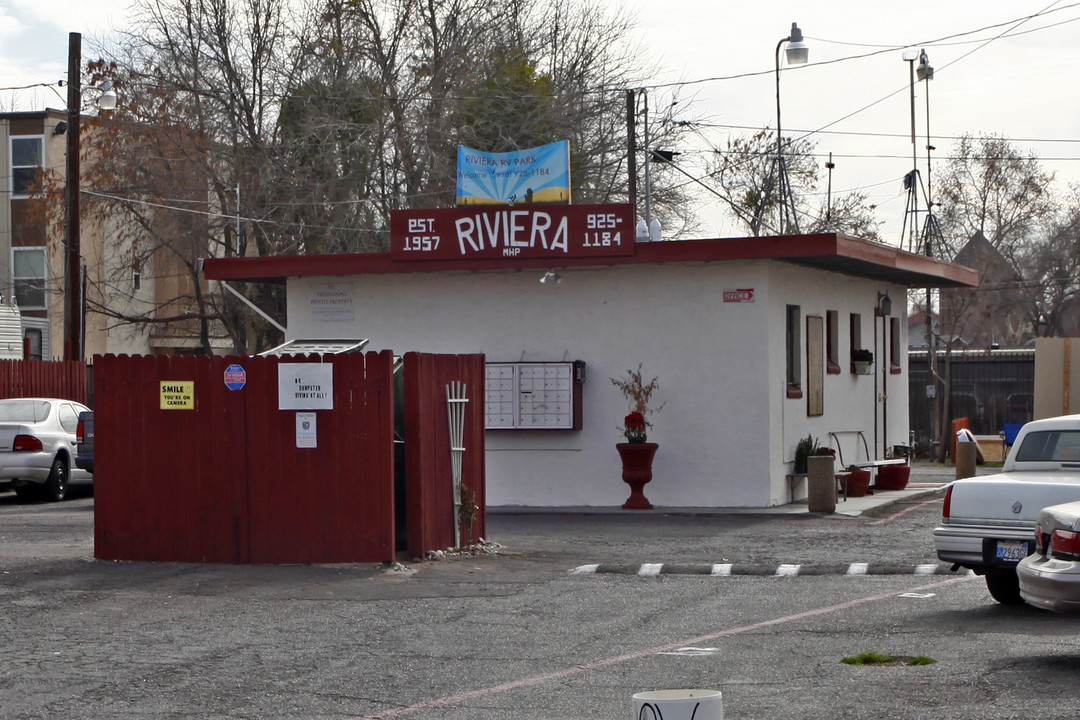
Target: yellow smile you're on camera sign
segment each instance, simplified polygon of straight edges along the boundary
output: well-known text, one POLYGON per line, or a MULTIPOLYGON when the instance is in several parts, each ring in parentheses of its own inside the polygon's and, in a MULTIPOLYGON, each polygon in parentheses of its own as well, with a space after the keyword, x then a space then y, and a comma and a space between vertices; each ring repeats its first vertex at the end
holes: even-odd
POLYGON ((160 409, 166 410, 183 409, 194 409, 194 381, 160 381, 160 409))

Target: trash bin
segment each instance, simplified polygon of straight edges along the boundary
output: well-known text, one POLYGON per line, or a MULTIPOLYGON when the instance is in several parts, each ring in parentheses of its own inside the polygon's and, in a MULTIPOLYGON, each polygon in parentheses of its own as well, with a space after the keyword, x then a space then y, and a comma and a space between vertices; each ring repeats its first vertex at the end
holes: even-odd
POLYGON ((977 444, 974 442, 966 442, 958 440, 956 447, 955 478, 958 479, 974 477, 975 473, 977 454, 977 444))
POLYGON ((836 511, 836 491, 837 487, 834 466, 835 459, 832 455, 808 456, 807 482, 808 486, 808 511, 813 512, 831 513, 836 511))
POLYGON ((692 689, 680 689, 676 690, 660 690, 633 694, 634 715, 632 720, 723 720, 722 692, 716 690, 692 689))

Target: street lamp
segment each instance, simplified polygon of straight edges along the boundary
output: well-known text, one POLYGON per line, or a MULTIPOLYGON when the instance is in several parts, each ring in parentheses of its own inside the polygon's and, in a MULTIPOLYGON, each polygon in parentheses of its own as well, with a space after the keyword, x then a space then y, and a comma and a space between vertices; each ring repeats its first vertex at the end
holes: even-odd
POLYGON ((936 225, 932 213, 932 204, 930 192, 930 151, 933 149, 929 141, 929 101, 928 97, 929 81, 933 79, 934 71, 930 64, 925 49, 918 52, 911 50, 904 53, 903 58, 909 65, 911 135, 913 168, 905 178, 905 186, 908 192, 908 201, 905 213, 905 227, 910 216, 911 223, 908 249, 918 252, 920 242, 926 255, 931 255, 931 238, 936 232, 936 225), (927 209, 927 217, 921 238, 918 232, 918 193, 921 186, 917 162, 915 84, 926 80, 927 158, 927 184, 924 193, 927 209), (916 59, 920 64, 915 65, 916 59))
POLYGON ((933 239, 941 240, 941 233, 933 212, 932 190, 931 151, 935 149, 930 142, 930 116, 929 93, 929 81, 933 79, 934 73, 933 67, 929 63, 926 51, 922 50, 920 54, 920 62, 917 68, 917 76, 920 81, 925 81, 926 129, 927 172, 926 187, 927 216, 923 232, 923 249, 926 256, 933 256, 933 239))
POLYGON ((766 193, 755 217, 754 228, 755 234, 759 233, 762 217, 772 195, 774 179, 779 203, 779 233, 785 233, 789 226, 787 219, 790 210, 790 225, 794 226, 795 233, 799 232, 798 222, 794 202, 782 149, 782 135, 780 89, 780 49, 787 42, 786 55, 788 65, 805 64, 808 60, 808 47, 803 40, 802 30, 793 22, 791 28, 790 35, 777 42, 775 53, 776 106, 777 112, 777 132, 776 153, 767 183, 766 193))
MULTIPOLYGON (((81 34, 73 32, 69 34, 67 93, 66 163, 65 170, 65 303, 64 326, 65 358, 69 360, 84 360, 84 331, 85 311, 83 293, 80 220, 80 129, 82 94, 81 81, 81 34)), ((97 106, 103 110, 115 109, 117 97, 110 81, 106 80, 98 88, 101 92, 97 106)))

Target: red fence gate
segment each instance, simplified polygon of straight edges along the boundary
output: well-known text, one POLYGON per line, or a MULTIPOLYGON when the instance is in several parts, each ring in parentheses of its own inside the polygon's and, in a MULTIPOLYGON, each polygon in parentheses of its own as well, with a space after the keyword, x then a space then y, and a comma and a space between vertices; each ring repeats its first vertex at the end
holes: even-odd
MULTIPOLYGON (((392 354, 386 352, 304 358, 99 356, 95 360, 95 556, 105 559, 201 562, 304 563, 388 561, 395 557, 394 488, 394 383, 392 354), (301 362, 331 365, 332 387, 315 389, 331 393, 333 409, 314 410, 314 423, 302 430, 299 412, 281 408, 279 367, 301 362)), ((467 424, 482 427, 483 356, 470 356, 468 383, 478 391, 477 408, 467 424)), ((419 517, 447 517, 430 497, 409 511, 417 513, 416 533, 424 524, 419 517)), ((478 446, 479 464, 468 481, 483 494, 483 443, 478 446)), ((441 546, 413 540, 413 521, 409 519, 409 551, 421 553, 441 546)), ((418 463, 407 483, 423 483, 424 464, 418 463)))
MULTIPOLYGON (((467 499, 476 505, 477 510, 470 520, 458 518, 462 542, 467 543, 486 536, 484 469, 485 457, 484 434, 485 377, 483 355, 456 356, 409 353, 404 356, 404 399, 407 482, 406 494, 410 556, 420 556, 428 549, 446 548, 454 545, 454 489, 452 480, 446 386, 456 380, 464 382, 469 400, 463 439, 462 470, 467 499)), ((469 515, 467 504, 462 515, 469 515)))

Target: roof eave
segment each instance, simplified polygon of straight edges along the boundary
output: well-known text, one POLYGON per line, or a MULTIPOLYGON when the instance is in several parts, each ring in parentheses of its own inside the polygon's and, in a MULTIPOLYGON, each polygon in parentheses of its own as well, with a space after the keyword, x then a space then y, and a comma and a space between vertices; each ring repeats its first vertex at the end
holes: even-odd
POLYGON ((203 270, 207 279, 257 282, 284 282, 288 277, 486 271, 511 272, 532 269, 651 264, 694 263, 745 260, 774 260, 917 288, 940 288, 978 285, 978 274, 974 269, 907 252, 885 245, 834 233, 819 234, 638 243, 632 256, 555 258, 505 260, 501 259, 420 261, 401 262, 392 259, 390 253, 367 253, 247 258, 207 259, 203 270))

